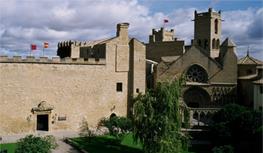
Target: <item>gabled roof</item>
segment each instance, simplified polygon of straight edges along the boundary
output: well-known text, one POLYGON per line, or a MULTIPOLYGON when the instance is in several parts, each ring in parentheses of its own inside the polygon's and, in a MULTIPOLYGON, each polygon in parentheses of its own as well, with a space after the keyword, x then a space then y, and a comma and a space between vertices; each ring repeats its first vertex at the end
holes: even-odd
POLYGON ((248 53, 246 56, 238 60, 238 64, 251 65, 262 65, 263 63, 263 62, 250 56, 249 55, 248 53))
POLYGON ((198 46, 192 46, 191 48, 195 47, 196 48, 205 56, 215 63, 218 67, 222 68, 222 65, 217 61, 213 58, 208 55, 202 47, 198 46))
POLYGON ((181 56, 163 56, 162 58, 161 56, 161 61, 165 62, 166 63, 170 63, 175 61, 181 56))
POLYGON ((110 41, 115 39, 116 38, 118 37, 112 37, 110 38, 104 39, 104 40, 98 43, 99 44, 104 44, 110 42, 110 41))
POLYGON ((236 46, 234 42, 229 38, 224 39, 226 40, 221 44, 221 46, 234 47, 236 46))

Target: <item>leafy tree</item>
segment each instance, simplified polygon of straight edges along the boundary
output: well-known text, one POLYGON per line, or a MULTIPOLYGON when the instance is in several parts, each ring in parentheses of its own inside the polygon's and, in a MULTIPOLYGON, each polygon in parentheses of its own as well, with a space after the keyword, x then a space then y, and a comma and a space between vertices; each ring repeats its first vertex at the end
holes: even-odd
POLYGON ((239 105, 235 104, 229 104, 222 109, 214 115, 213 120, 213 124, 210 128, 213 143, 218 146, 227 145, 232 145, 237 152, 249 152, 253 153, 262 151, 261 145, 262 141, 262 112, 251 110, 239 105))
POLYGON ((50 153, 51 151, 51 149, 55 149, 57 146, 56 141, 55 143, 55 138, 52 136, 38 137, 31 135, 29 135, 24 138, 20 139, 17 144, 17 147, 15 153, 50 153))
POLYGON ((133 118, 134 124, 134 132, 136 140, 140 140, 143 144, 143 149, 145 153, 180 153, 186 151, 188 142, 188 137, 180 132, 181 124, 181 119, 179 111, 179 98, 181 94, 181 90, 182 80, 177 81, 158 83, 156 89, 148 92, 144 95, 140 95, 135 99, 134 108, 134 114, 133 118))

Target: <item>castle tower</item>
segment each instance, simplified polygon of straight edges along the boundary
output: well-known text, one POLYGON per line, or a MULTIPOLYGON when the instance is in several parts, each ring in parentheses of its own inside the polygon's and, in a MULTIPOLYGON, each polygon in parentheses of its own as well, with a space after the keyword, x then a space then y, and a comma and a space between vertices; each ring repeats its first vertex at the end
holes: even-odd
POLYGON ((212 11, 212 8, 210 8, 209 7, 208 12, 197 13, 197 11, 195 11, 194 27, 195 27, 194 32, 194 39, 198 46, 202 47, 207 53, 211 57, 213 58, 218 57, 219 53, 220 46, 221 30, 221 11, 215 12, 212 11))
POLYGON ((152 35, 149 36, 149 42, 151 43, 155 42, 159 42, 174 41, 175 40, 174 35, 174 31, 172 28, 169 32, 169 30, 166 30, 162 27, 160 30, 152 29, 152 35))

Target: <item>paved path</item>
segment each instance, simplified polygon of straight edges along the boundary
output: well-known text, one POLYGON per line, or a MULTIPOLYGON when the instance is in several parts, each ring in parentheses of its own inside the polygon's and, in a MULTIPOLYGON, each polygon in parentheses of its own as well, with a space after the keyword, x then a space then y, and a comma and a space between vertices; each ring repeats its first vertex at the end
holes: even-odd
POLYGON ((81 153, 79 151, 74 148, 70 145, 62 141, 62 139, 58 139, 57 141, 58 147, 54 150, 52 150, 52 153, 81 153))

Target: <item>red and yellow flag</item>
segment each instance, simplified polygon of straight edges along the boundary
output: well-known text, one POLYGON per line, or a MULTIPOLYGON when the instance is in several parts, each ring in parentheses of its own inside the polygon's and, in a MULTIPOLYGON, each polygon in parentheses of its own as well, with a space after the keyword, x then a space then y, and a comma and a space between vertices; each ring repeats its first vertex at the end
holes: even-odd
POLYGON ((44 42, 44 48, 48 48, 49 45, 48 42, 44 42))
POLYGON ((37 49, 37 45, 35 44, 31 44, 31 49, 32 51, 37 49))

